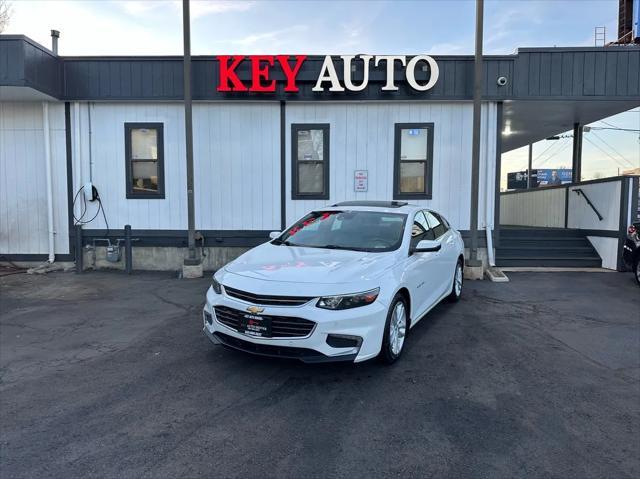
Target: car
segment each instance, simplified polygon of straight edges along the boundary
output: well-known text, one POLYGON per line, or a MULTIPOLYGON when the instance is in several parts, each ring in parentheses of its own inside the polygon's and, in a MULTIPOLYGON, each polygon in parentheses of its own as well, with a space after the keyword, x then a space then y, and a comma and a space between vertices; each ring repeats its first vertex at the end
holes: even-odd
POLYGON ((627 268, 634 272, 635 278, 639 286, 640 284, 640 222, 636 222, 629 226, 627 232, 627 237, 623 249, 623 260, 627 268))
POLYGON ((460 300, 463 285, 464 247, 461 235, 441 214, 423 207, 398 201, 341 202, 310 212, 283 232, 272 232, 269 241, 248 251, 216 272, 207 293, 203 313, 204 333, 213 343, 259 355, 299 359, 306 362, 345 361, 359 362, 378 357, 390 364, 401 356, 408 331, 445 297, 454 302, 460 300))

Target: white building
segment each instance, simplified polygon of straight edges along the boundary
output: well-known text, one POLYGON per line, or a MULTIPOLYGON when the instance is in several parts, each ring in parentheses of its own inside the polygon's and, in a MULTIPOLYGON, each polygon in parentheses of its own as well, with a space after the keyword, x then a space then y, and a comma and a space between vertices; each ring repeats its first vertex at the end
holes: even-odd
MULTIPOLYGON (((467 238, 470 227, 473 57, 464 56, 407 57, 397 61, 363 57, 322 57, 257 58, 193 57, 193 122, 195 183, 195 218, 206 269, 214 269, 246 248, 267 240, 269 231, 280 230, 314 208, 344 200, 407 200, 438 210, 467 238)), ((181 57, 61 57, 23 36, 2 35, 0 45, 0 256, 13 261, 73 260, 77 255, 75 225, 81 218, 84 266, 123 266, 123 261, 107 263, 105 246, 124 238, 124 225, 131 225, 134 241, 133 268, 180 269, 187 237, 185 137, 181 57), (100 201, 85 201, 89 182, 97 191, 100 201)), ((629 109, 640 103, 640 49, 632 47, 566 49, 524 49, 511 56, 485 56, 478 214, 482 251, 486 258, 486 231, 499 244, 499 154, 556 133, 629 109)), ((574 168, 579 172, 579 150, 575 155, 574 168)))

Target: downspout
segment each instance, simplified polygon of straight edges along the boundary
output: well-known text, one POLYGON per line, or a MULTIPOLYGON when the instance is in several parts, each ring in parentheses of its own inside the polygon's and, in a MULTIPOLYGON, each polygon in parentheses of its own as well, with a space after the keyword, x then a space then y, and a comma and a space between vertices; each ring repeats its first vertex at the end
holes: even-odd
POLYGON ((49 264, 55 262, 55 246, 54 237, 55 233, 54 228, 53 205, 53 194, 52 175, 51 160, 50 137, 49 112, 49 103, 46 101, 42 103, 43 111, 43 126, 45 158, 46 176, 47 206, 48 241, 48 248, 49 252, 48 259, 49 264))
MULTIPOLYGON (((74 170, 76 174, 76 182, 75 184, 76 192, 83 184, 81 152, 80 111, 80 106, 79 102, 74 102, 74 146, 73 150, 74 170)), ((74 215, 80 216, 82 210, 74 211, 74 215)))
MULTIPOLYGON (((485 148, 485 169, 486 173, 485 182, 485 222, 486 242, 488 263, 490 267, 495 267, 495 260, 493 247, 492 232, 490 225, 491 220, 490 197, 490 189, 492 169, 489 166, 489 160, 491 156, 485 148)), ((486 122, 487 128, 485 128, 487 135, 485 145, 489 146, 489 118, 488 120, 489 113, 487 110, 487 120, 486 122)), ((494 121, 497 129, 497 119, 494 121)), ((497 157, 494 153, 493 158, 497 157)), ((486 108, 490 108, 488 104, 486 108)))

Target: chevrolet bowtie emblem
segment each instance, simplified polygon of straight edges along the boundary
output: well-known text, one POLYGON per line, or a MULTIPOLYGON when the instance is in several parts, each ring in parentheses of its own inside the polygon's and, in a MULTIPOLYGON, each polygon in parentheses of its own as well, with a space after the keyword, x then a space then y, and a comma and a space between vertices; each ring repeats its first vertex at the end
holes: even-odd
POLYGON ((264 310, 264 308, 255 306, 251 306, 246 308, 247 312, 254 314, 258 314, 263 312, 264 310))

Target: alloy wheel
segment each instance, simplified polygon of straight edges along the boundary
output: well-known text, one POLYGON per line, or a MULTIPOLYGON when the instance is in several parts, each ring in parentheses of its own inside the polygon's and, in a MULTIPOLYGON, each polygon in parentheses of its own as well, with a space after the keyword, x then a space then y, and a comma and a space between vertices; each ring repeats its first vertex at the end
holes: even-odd
POLYGON ((460 296, 461 294, 463 282, 463 274, 462 267, 459 262, 456 267, 454 282, 455 292, 456 296, 460 296))
POLYGON ((398 300, 394 308, 389 327, 390 328, 389 343, 392 353, 397 356, 402 350, 405 338, 407 322, 405 304, 398 300))

